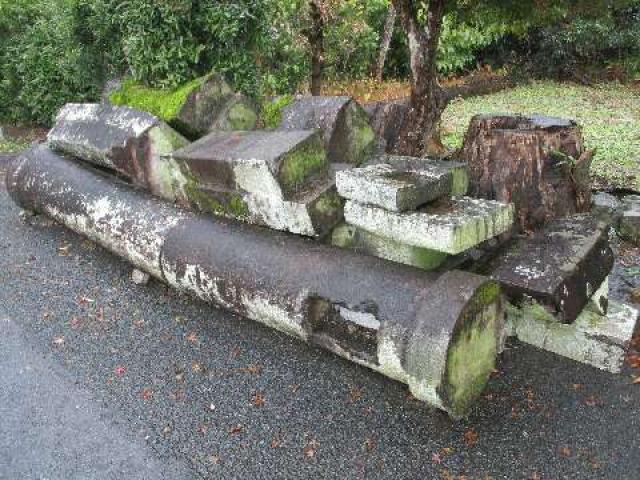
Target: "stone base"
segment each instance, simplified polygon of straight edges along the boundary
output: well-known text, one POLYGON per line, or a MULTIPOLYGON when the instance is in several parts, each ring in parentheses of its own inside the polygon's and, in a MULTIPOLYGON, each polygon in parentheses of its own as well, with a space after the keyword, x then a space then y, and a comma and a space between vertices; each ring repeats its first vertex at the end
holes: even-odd
POLYGON ((514 221, 512 205, 486 200, 463 197, 441 205, 430 205, 416 212, 390 212, 378 207, 347 201, 345 208, 345 220, 349 223, 375 234, 389 238, 401 243, 454 255, 465 251, 488 239, 509 231, 514 221))
POLYGON ((624 303, 610 302, 607 315, 601 315, 588 309, 584 310, 572 324, 562 324, 538 304, 532 303, 520 308, 507 304, 507 335, 516 336, 520 341, 594 367, 613 373, 619 373, 625 357, 627 344, 631 340, 638 318, 638 310, 624 303))
POLYGON ((404 264, 427 270, 433 270, 439 267, 449 256, 443 253, 436 251, 400 243, 386 237, 377 235, 347 224, 342 224, 333 231, 331 242, 334 246, 346 248, 395 262, 404 264))

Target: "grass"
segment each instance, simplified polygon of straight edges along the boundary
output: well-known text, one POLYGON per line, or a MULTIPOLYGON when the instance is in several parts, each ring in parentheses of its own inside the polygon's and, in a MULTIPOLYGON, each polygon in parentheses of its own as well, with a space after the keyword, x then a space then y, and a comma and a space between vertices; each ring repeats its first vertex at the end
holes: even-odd
POLYGON ((592 170, 592 175, 598 184, 605 187, 640 189, 640 91, 632 87, 611 83, 592 87, 548 81, 541 81, 488 95, 454 100, 448 107, 443 117, 443 140, 446 146, 453 148, 459 147, 471 117, 478 113, 535 113, 574 119, 582 126, 586 147, 596 149, 592 170))
POLYGON ((0 153, 15 153, 20 152, 29 147, 30 143, 29 141, 17 140, 4 139, 0 141, 0 153))

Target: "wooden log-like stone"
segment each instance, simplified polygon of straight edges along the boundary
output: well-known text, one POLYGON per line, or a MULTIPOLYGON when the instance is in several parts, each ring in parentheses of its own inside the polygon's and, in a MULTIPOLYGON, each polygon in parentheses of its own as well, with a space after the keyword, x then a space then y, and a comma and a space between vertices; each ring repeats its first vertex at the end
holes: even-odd
POLYGON ((470 194, 478 197, 514 203, 516 208, 516 219, 522 229, 527 230, 533 229, 552 219, 575 213, 588 211, 590 204, 589 170, 593 152, 585 150, 580 128, 572 120, 538 116, 477 115, 471 121, 459 156, 468 163, 471 183, 470 194))
POLYGON ((455 418, 462 417, 481 393, 494 367, 503 321, 499 284, 484 277, 465 272, 453 271, 438 275, 296 237, 224 219, 203 217, 184 211, 41 147, 13 161, 7 174, 7 187, 12 198, 24 208, 46 214, 70 228, 134 263, 137 268, 144 270, 180 290, 318 346, 407 384, 414 396, 448 412, 455 418))
POLYGON ((306 96, 296 98, 293 102, 282 108, 279 130, 297 130, 320 129, 323 133, 329 161, 333 163, 346 163, 358 165, 364 161, 375 151, 375 135, 366 113, 358 103, 350 97, 340 96, 336 97, 328 96, 306 96))
POLYGON ((67 104, 58 113, 55 125, 48 134, 47 143, 53 150, 73 156, 96 165, 116 172, 138 185, 151 188, 158 179, 156 175, 161 157, 188 144, 187 140, 165 123, 154 116, 128 107, 119 107, 106 104, 67 104))
POLYGON ((586 213, 552 221, 542 229, 529 236, 521 236, 509 247, 500 252, 491 262, 491 268, 479 270, 490 275, 501 283, 504 291, 510 301, 517 305, 531 298, 547 309, 561 322, 570 323, 574 321, 593 295, 609 274, 613 264, 613 254, 609 245, 606 225, 586 213))

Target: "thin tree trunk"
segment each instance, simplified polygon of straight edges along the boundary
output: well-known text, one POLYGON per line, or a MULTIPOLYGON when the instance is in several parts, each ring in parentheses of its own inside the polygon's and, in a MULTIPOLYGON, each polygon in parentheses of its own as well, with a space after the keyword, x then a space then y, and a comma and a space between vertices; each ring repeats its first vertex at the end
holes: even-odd
POLYGON ((322 4, 322 0, 310 0, 311 24, 312 24, 308 34, 308 38, 311 50, 311 82, 310 91, 313 96, 317 96, 321 95, 322 82, 323 78, 324 48, 324 18, 322 4))
POLYGON ((400 16, 409 43, 412 78, 410 101, 395 147, 395 152, 403 155, 422 156, 442 152, 442 146, 439 137, 439 124, 441 116, 448 102, 448 98, 438 82, 436 59, 445 8, 447 0, 431 0, 428 5, 426 20, 424 26, 419 22, 415 2, 411 0, 392 0, 400 16))
POLYGON ((389 6, 384 27, 379 53, 378 60, 376 66, 375 78, 379 81, 382 81, 385 63, 393 33, 396 19, 396 8, 392 2, 389 6))

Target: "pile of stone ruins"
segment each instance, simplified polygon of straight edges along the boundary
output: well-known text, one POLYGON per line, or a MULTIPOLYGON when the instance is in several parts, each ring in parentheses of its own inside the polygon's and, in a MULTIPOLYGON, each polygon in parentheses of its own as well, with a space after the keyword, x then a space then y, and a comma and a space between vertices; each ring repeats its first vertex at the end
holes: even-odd
MULTIPOLYGON (((26 210, 45 214, 133 263, 136 282, 151 275, 175 288, 326 349, 408 385, 414 396, 459 418, 482 392, 507 336, 610 372, 619 372, 639 314, 632 306, 608 300, 608 277, 613 265, 608 219, 601 212, 611 212, 601 205, 597 216, 581 212, 579 201, 571 211, 532 220, 533 205, 514 186, 505 197, 490 177, 495 195, 486 195, 487 170, 472 163, 477 156, 443 159, 404 157, 385 153, 364 109, 350 97, 296 97, 279 112, 280 123, 275 129, 223 130, 218 123, 194 141, 149 113, 110 104, 69 104, 62 108, 45 144, 35 146, 11 163, 6 182, 13 199, 26 210)), ((571 122, 535 117, 509 117, 518 128, 537 133, 577 127, 571 122)), ((192 113, 187 131, 201 130, 204 122, 192 113)), ((628 208, 622 215, 637 221, 638 211, 628 208)))

